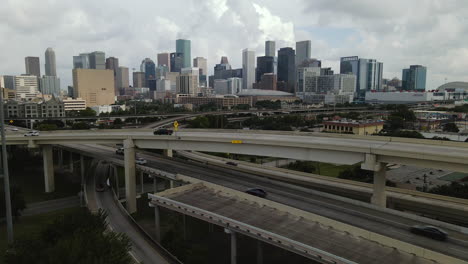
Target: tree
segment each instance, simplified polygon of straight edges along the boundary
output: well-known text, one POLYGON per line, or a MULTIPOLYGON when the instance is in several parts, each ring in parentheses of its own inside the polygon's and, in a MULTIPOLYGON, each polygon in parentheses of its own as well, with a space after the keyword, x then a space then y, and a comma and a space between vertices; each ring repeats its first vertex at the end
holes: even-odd
POLYGON ((72 129, 77 130, 89 129, 90 127, 90 125, 88 123, 84 122, 75 122, 74 124, 73 122, 72 129))
POLYGON ((100 210, 97 214, 92 214, 86 209, 80 209, 55 218, 51 223, 47 225, 36 235, 32 235, 22 239, 18 239, 10 246, 5 255, 5 263, 10 264, 19 264, 34 263, 41 264, 78 263, 127 264, 132 263, 132 259, 128 252, 131 247, 130 241, 125 235, 106 230, 107 226, 105 219, 107 215, 104 211, 100 210))
POLYGON ((468 184, 464 183, 453 182, 449 185, 443 185, 431 188, 428 193, 431 193, 448 196, 466 199, 468 199, 468 184))
POLYGON ((451 132, 458 133, 459 131, 459 129, 455 123, 448 123, 443 126, 443 131, 447 132, 451 132))
POLYGON ((84 110, 82 110, 78 112, 78 116, 83 117, 95 117, 97 115, 95 111, 89 107, 88 107, 84 110))
POLYGON ((190 127, 193 128, 209 128, 210 124, 210 123, 207 117, 203 116, 199 116, 197 117, 191 121, 190 122, 190 127))
POLYGON ((316 169, 312 161, 296 161, 293 163, 291 163, 283 167, 292 170, 304 172, 308 173, 312 173, 316 171, 316 169))
POLYGON ((118 118, 116 118, 113 123, 115 125, 122 125, 123 123, 122 119, 118 118))

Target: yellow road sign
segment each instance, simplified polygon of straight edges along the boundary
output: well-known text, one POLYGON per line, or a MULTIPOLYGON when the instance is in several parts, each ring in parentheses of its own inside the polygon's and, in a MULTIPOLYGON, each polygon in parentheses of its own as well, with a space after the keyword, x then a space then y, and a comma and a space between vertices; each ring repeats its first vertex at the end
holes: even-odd
POLYGON ((177 131, 178 131, 178 129, 179 123, 176 121, 174 121, 173 126, 174 126, 174 130, 177 131))
POLYGON ((12 123, 15 121, 11 120, 8 122, 12 123))
POLYGON ((232 140, 231 143, 234 144, 242 144, 243 143, 242 140, 232 140))

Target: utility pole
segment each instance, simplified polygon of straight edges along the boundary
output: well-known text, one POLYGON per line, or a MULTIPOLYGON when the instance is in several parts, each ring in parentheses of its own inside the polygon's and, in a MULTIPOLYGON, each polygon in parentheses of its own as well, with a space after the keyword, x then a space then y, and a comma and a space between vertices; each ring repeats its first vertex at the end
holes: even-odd
POLYGON ((8 243, 12 244, 14 239, 13 236, 13 232, 12 213, 11 202, 10 189, 9 176, 8 161, 6 145, 5 129, 4 120, 4 107, 3 94, 4 88, 0 87, 0 119, 1 139, 2 147, 1 152, 2 150, 3 172, 5 199, 6 207, 5 205, 6 213, 7 229, 7 233, 8 243))

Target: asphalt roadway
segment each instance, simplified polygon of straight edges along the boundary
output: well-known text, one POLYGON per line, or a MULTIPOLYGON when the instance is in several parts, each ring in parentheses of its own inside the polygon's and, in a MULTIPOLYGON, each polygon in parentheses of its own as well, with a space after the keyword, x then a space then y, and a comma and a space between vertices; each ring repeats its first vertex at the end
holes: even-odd
MULTIPOLYGON (((449 239, 444 242, 438 241, 412 234, 408 230, 411 225, 421 224, 416 221, 404 218, 387 213, 346 203, 314 194, 310 189, 263 178, 258 176, 209 165, 159 157, 155 155, 139 153, 138 156, 147 159, 148 163, 146 166, 173 173, 177 173, 207 181, 240 191, 244 191, 249 188, 256 187, 262 188, 268 192, 267 199, 295 207, 299 209, 320 215, 406 242, 461 259, 468 260, 468 235, 453 231, 448 231, 449 239)), ((104 158, 123 159, 123 156, 117 155, 114 148, 98 145, 74 145, 74 148, 102 156, 104 158)))

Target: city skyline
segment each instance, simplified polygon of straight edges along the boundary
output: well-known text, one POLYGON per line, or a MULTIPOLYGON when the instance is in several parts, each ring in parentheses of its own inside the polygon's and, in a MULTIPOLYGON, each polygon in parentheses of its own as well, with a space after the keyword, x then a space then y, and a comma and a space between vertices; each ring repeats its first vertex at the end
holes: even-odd
POLYGON ((135 13, 125 2, 115 6, 122 6, 118 10, 109 5, 105 15, 101 17, 78 3, 71 3, 70 11, 64 10, 59 17, 63 23, 52 24, 47 29, 52 38, 40 38, 46 28, 39 27, 41 17, 47 17, 49 11, 61 10, 62 5, 37 8, 36 3, 26 1, 24 5, 8 3, 6 9, 23 13, 29 18, 21 23, 10 16, 5 17, 7 27, 4 33, 19 41, 2 43, 0 47, 11 52, 2 55, 4 59, 14 63, 0 66, 2 74, 23 74, 21 59, 27 56, 40 56, 42 65, 44 50, 52 46, 56 52, 58 76, 62 78, 63 88, 71 84, 72 56, 89 50, 102 50, 109 56, 117 56, 128 69, 137 68, 142 59, 149 57, 156 62, 156 54, 167 51, 175 52, 174 41, 180 38, 192 40, 192 57, 207 57, 209 73, 221 56, 228 56, 234 69, 242 66, 242 48, 254 49, 258 57, 264 55, 264 44, 266 40, 276 40, 276 51, 283 47, 295 47, 295 41, 311 39, 311 56, 322 60, 324 67, 331 67, 338 72, 340 57, 355 56, 375 59, 384 63, 384 78, 400 77, 402 68, 415 64, 425 65, 428 69, 427 90, 433 89, 447 81, 468 81, 463 72, 466 53, 461 40, 456 42, 465 25, 457 19, 448 19, 442 15, 449 12, 465 12, 454 4, 439 5, 434 1, 429 1, 421 10, 424 14, 433 13, 440 19, 432 21, 420 15, 413 17, 407 9, 415 8, 415 4, 402 7, 404 1, 395 1, 391 4, 375 6, 357 1, 348 1, 345 6, 326 5, 319 0, 312 3, 297 0, 290 3, 298 10, 282 10, 279 1, 241 1, 236 6, 221 0, 204 2, 197 7, 192 6, 186 10, 187 14, 196 18, 201 16, 203 10, 207 10, 206 19, 198 24, 197 20, 176 20, 169 13, 177 11, 178 1, 157 5, 161 12, 153 19, 140 23, 145 16, 135 13), (128 24, 107 25, 106 18, 120 13, 140 27, 130 29, 128 24), (384 12, 386 8, 395 8, 395 12, 390 15, 384 12), (450 29, 450 34, 440 35, 442 30, 450 29), (32 39, 26 32, 36 30, 32 39), (414 24, 424 25, 427 21, 428 26, 417 28, 414 24), (230 41, 232 34, 240 41, 230 41), (376 19, 381 14, 386 22, 376 19), (315 19, 303 19, 315 15, 315 19), (326 19, 326 15, 335 19, 326 19), (219 30, 220 25, 226 30, 219 30))

